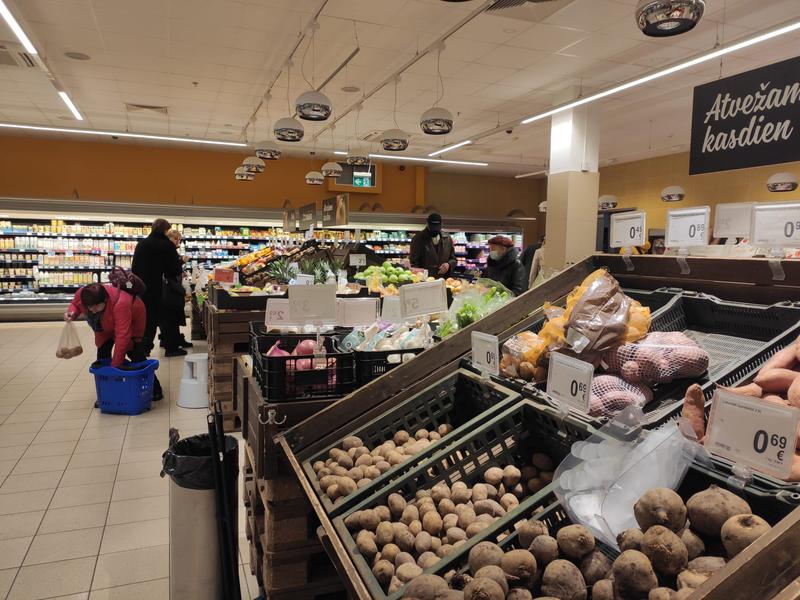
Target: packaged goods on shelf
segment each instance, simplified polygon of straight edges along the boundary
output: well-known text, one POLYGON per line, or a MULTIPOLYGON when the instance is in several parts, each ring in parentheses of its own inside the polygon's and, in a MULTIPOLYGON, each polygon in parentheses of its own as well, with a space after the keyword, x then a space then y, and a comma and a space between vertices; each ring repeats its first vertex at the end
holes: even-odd
POLYGON ((455 296, 447 314, 442 320, 436 333, 442 339, 461 329, 465 328, 498 309, 514 298, 512 293, 497 282, 482 279, 477 281, 475 285, 455 296))

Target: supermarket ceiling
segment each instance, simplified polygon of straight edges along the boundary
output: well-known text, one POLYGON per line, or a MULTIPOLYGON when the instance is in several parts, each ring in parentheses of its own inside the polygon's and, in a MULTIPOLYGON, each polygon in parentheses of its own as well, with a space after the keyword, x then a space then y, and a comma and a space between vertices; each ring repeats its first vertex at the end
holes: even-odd
MULTIPOLYGON (((548 108, 558 101, 595 92, 800 16, 799 0, 706 0, 706 13, 697 29, 673 38, 645 38, 634 22, 635 0, 559 0, 476 14, 486 0, 455 3, 426 0, 4 0, 18 16, 50 70, 76 104, 86 121, 76 121, 58 96, 46 73, 35 67, 5 65, 0 54, 0 120, 15 123, 114 130, 237 141, 271 83, 271 96, 245 134, 250 142, 268 137, 269 123, 288 114, 287 101, 327 79, 346 62, 323 89, 334 105, 335 131, 306 121, 306 139, 292 150, 306 153, 314 148, 322 155, 396 125, 413 135, 407 154, 419 156, 548 108), (396 92, 391 82, 364 99, 361 111, 353 107, 458 23, 469 20, 446 40, 439 62, 444 94, 440 103, 457 117, 453 133, 445 137, 423 135, 418 118, 435 101, 437 51, 423 55, 402 74, 396 92), (307 36, 298 47, 288 78, 284 62, 320 6, 321 10, 313 45, 307 36), (87 55, 88 61, 68 57, 71 52, 87 55)), ((800 37, 797 31, 599 101, 602 127, 601 163, 621 162, 688 149, 692 87, 699 84, 797 55, 800 37)), ((513 174, 543 164, 549 152, 549 119, 479 139, 476 143, 447 153, 445 158, 488 161, 492 172, 513 174)), ((0 42, 17 42, 11 30, 0 20, 0 42)))

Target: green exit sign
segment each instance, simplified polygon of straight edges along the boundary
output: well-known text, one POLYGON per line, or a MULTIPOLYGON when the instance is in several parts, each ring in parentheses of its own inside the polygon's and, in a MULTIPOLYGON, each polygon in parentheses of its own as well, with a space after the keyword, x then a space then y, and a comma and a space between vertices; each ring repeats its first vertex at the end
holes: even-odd
POLYGON ((371 187, 371 177, 353 177, 353 187, 371 187))

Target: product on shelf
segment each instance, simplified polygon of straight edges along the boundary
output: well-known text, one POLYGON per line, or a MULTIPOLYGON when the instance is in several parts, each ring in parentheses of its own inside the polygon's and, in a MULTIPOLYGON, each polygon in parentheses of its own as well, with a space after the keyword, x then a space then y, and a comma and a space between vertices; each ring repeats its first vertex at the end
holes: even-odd
POLYGON ((444 338, 459 330, 464 328, 498 309, 513 298, 512 294, 500 284, 490 280, 480 279, 478 284, 454 297, 447 316, 442 322, 436 333, 440 338, 444 338))
POLYGON ((357 272, 354 277, 357 280, 366 282, 369 287, 378 287, 377 285, 373 286, 373 283, 384 286, 418 282, 421 278, 413 272, 400 266, 396 266, 387 260, 380 266, 371 266, 362 271, 357 272))
POLYGON ((668 383, 677 378, 699 377, 707 371, 709 364, 709 354, 682 332, 652 332, 634 343, 625 343, 609 350, 603 355, 602 362, 609 373, 618 374, 627 382, 633 384, 642 383, 648 385, 659 383, 668 383))

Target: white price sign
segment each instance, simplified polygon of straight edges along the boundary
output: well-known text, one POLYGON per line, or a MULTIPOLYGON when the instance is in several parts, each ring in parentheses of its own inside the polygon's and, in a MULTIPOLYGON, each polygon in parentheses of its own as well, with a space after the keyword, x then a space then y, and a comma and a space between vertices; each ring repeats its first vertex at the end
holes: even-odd
POLYGON ((758 204, 754 206, 752 216, 752 224, 750 238, 750 245, 761 247, 782 247, 786 246, 795 247, 800 246, 800 203, 776 203, 774 204, 758 204))
POLYGON ((594 366, 584 361, 555 352, 550 355, 547 384, 547 394, 561 404, 586 414, 590 413, 589 408, 592 382, 594 373, 594 366))
POLYGON ((295 279, 297 285, 314 285, 314 276, 306 274, 298 274, 295 279))
POLYGON ((707 245, 709 232, 710 206, 668 211, 665 241, 666 246, 672 248, 684 248, 707 245))
POLYGON ((716 205, 715 210, 713 232, 714 237, 721 238, 750 237, 752 213, 755 203, 749 202, 741 202, 739 203, 722 203, 716 205))
POLYGON ((715 393, 708 424, 705 447, 712 453, 784 480, 789 476, 796 446, 797 428, 800 421, 800 410, 794 408, 717 389, 715 393))
POLYGON ((499 341, 497 336, 479 332, 472 332, 471 336, 472 350, 472 363, 481 371, 495 376, 499 376, 499 341))
POLYGON ((265 324, 269 327, 284 327, 294 325, 290 320, 289 315, 289 300, 281 298, 268 298, 265 313, 265 324))
POLYGON ((336 325, 347 327, 367 326, 373 324, 378 318, 378 314, 379 298, 354 298, 352 299, 337 299, 337 306, 336 325))
POLYGON ((336 293, 337 287, 334 283, 324 285, 288 285, 289 317, 295 323, 318 323, 336 320, 336 293))
POLYGON ((405 322, 401 315, 400 304, 400 298, 397 296, 385 296, 382 300, 381 320, 388 323, 400 323, 405 322))
POLYGON ((366 265, 366 254, 349 254, 349 265, 355 267, 360 267, 366 265))
POLYGON ((613 214, 610 221, 610 240, 609 244, 611 248, 618 248, 625 247, 640 246, 645 243, 646 233, 645 213, 640 210, 635 212, 629 212, 613 214))
POLYGON ((401 316, 405 319, 418 316, 433 314, 447 311, 447 299, 445 283, 441 278, 435 281, 404 285, 399 288, 401 316))

